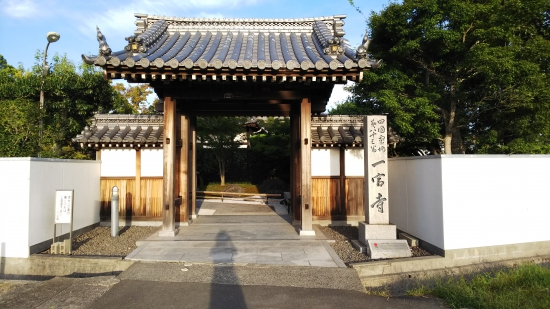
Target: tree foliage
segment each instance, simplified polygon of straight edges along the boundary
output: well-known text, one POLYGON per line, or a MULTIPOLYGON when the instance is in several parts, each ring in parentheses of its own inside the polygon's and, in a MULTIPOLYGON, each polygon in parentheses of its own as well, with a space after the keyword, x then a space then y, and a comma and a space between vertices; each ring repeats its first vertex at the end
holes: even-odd
POLYGON ((289 181, 290 177, 290 122, 289 118, 278 118, 270 117, 265 120, 258 118, 258 125, 264 128, 267 133, 253 134, 250 138, 249 158, 251 162, 250 164, 255 175, 253 181, 259 182, 269 178, 279 178, 287 182, 289 181))
POLYGON ((379 13, 374 13, 369 20, 372 41, 368 49, 372 57, 385 61, 381 68, 365 72, 363 81, 352 88, 351 102, 338 107, 330 112, 387 113, 392 126, 412 144, 423 148, 437 140, 443 141, 445 153, 549 153, 550 149, 547 145, 550 137, 550 79, 548 73, 550 58, 550 0, 518 1, 487 0, 483 1, 439 0, 404 0, 402 4, 392 3, 379 13))
MULTIPOLYGON (((246 121, 246 117, 198 117, 197 122, 197 136, 200 147, 211 149, 216 157, 221 185, 225 185, 225 178, 226 172, 225 165, 228 158, 241 144, 240 142, 235 140, 236 136, 245 131, 243 125, 246 121)), ((206 165, 201 168, 208 168, 206 165)))
POLYGON ((71 142, 71 138, 81 131, 95 112, 110 112, 117 103, 123 103, 122 98, 111 86, 109 81, 105 80, 100 72, 92 67, 84 64, 78 67, 64 56, 53 55, 49 74, 43 75, 41 60, 43 56, 40 52, 36 56, 36 64, 30 71, 22 68, 15 69, 8 65, 2 65, 0 76, 0 156, 35 156, 39 154, 44 157, 79 158, 87 156, 75 150, 71 142), (40 93, 43 89, 45 96, 44 109, 40 110, 40 93), (39 123, 42 115, 44 120, 43 137, 40 142, 40 128, 39 123))
POLYGON ((122 83, 116 83, 113 87, 127 102, 127 104, 122 105, 123 111, 119 113, 134 114, 148 114, 153 113, 154 109, 150 109, 152 105, 148 102, 148 96, 153 93, 152 87, 147 84, 138 84, 134 86, 127 86, 122 83))

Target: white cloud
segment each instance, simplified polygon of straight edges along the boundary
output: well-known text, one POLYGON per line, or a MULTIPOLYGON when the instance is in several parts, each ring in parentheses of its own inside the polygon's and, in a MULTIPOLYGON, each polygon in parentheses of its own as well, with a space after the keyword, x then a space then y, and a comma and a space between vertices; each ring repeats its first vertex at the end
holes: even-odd
POLYGON ((8 16, 16 18, 25 18, 34 17, 39 15, 38 5, 34 1, 30 0, 4 0, 0 2, 0 6, 2 13, 8 16))
MULTIPOLYGON (((255 4, 260 0, 189 0, 185 1, 179 0, 158 1, 148 0, 134 0, 115 6, 110 2, 105 1, 105 5, 95 3, 94 8, 109 8, 103 11, 97 9, 92 12, 74 12, 71 17, 79 23, 78 30, 88 37, 95 38, 95 25, 99 26, 102 32, 106 37, 109 42, 119 42, 122 38, 132 34, 136 27, 134 24, 135 18, 133 13, 143 13, 162 16, 189 17, 216 18, 223 18, 225 14, 221 13, 229 8, 250 6, 255 4), (219 8, 219 12, 215 11, 219 8)), ((120 47, 112 46, 115 50, 120 47)))

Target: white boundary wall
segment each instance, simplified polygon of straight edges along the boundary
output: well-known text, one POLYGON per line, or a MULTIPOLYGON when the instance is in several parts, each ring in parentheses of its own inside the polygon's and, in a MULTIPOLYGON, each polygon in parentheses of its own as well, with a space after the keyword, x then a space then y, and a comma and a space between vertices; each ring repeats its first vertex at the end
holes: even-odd
POLYGON ((395 158, 389 160, 389 182, 390 222, 402 230, 444 250, 450 250, 516 244, 543 241, 550 241, 550 155, 442 155, 438 156, 395 158))
MULTIPOLYGON (((31 246, 53 239, 53 232, 55 203, 55 192, 59 189, 74 190, 73 231, 99 223, 99 201, 100 179, 100 161, 50 159, 32 158, 0 158, 0 257, 29 257, 31 246)), ((59 225, 56 234, 69 233, 69 224, 59 225)))

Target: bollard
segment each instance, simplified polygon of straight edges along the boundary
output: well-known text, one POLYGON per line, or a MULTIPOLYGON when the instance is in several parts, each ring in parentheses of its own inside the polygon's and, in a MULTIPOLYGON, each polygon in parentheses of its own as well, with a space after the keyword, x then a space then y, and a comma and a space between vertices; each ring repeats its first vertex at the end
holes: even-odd
POLYGON ((118 189, 115 185, 112 189, 111 211, 111 236, 114 237, 118 236, 119 220, 119 196, 118 189))

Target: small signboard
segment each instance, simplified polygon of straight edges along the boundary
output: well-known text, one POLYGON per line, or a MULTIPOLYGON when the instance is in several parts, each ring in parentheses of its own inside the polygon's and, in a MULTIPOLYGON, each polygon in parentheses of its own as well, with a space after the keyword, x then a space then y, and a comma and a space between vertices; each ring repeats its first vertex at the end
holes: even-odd
POLYGON ((53 242, 50 251, 53 254, 71 254, 72 252, 73 207, 74 205, 74 190, 56 190, 55 199, 55 215, 53 231, 53 242), (61 242, 56 242, 56 224, 70 224, 69 234, 69 238, 61 242))
POLYGON ((55 205, 55 224, 61 223, 70 224, 72 223, 73 199, 74 190, 56 190, 55 205))

